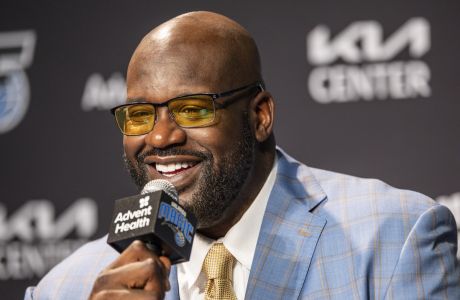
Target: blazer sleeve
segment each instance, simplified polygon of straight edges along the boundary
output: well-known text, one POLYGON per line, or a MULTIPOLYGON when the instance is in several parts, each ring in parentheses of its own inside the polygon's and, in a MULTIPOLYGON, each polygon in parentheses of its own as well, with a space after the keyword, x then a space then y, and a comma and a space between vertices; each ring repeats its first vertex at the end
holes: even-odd
POLYGON ((403 246, 391 280, 384 299, 460 299, 460 268, 456 257, 457 247, 457 232, 455 220, 450 211, 445 207, 441 205, 434 205, 422 214, 420 216, 411 230, 403 246))

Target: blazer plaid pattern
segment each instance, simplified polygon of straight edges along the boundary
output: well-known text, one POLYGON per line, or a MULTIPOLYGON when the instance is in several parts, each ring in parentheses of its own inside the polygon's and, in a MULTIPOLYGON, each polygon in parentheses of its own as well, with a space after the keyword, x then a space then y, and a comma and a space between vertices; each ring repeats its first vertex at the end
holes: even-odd
MULTIPOLYGON (((457 249, 457 237, 455 221, 449 210, 421 194, 411 191, 395 189, 376 179, 363 179, 308 167, 296 161, 278 148, 278 171, 275 185, 271 193, 264 217, 251 270, 245 299, 460 299, 460 268, 455 257, 457 249)), ((107 245, 105 237, 82 247, 47 274, 38 285, 27 289, 25 299, 87 299, 95 279, 100 271, 119 255, 107 245)), ((173 266, 170 276, 171 289, 166 295, 166 299, 179 299, 176 270, 173 266)))

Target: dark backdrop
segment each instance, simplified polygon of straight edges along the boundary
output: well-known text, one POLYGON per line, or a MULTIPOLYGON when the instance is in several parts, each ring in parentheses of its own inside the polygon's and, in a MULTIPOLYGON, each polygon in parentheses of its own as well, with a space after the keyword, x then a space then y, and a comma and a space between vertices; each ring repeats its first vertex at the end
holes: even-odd
POLYGON ((21 298, 25 287, 36 283, 45 272, 85 241, 105 235, 114 200, 137 192, 122 165, 121 135, 107 109, 124 100, 124 75, 131 53, 144 34, 163 21, 189 10, 209 10, 222 13, 241 23, 253 34, 260 49, 267 88, 276 98, 276 135, 278 144, 293 156, 309 165, 363 177, 377 177, 395 186, 420 191, 448 205, 460 220, 460 88, 459 82, 460 25, 458 1, 290 1, 286 2, 250 1, 121 1, 16 1, 0 3, 0 188, 0 290, 4 299, 21 298))

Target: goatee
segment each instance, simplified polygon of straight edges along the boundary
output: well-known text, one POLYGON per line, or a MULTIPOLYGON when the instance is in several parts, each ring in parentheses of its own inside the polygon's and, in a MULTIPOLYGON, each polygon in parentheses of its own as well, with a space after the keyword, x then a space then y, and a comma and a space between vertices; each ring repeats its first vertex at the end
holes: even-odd
POLYGON ((253 151, 255 143, 255 139, 251 132, 247 114, 244 114, 240 139, 234 144, 228 147, 229 149, 220 159, 219 165, 216 165, 212 152, 206 151, 195 151, 185 150, 175 147, 164 149, 153 149, 138 156, 135 165, 123 155, 126 167, 140 191, 149 180, 144 162, 143 161, 146 156, 153 155, 163 156, 180 155, 192 155, 202 159, 201 164, 202 171, 197 180, 196 190, 192 194, 191 200, 180 204, 196 215, 198 222, 198 228, 209 228, 218 222, 224 212, 231 204, 238 195, 246 181, 254 160, 254 155, 253 151))

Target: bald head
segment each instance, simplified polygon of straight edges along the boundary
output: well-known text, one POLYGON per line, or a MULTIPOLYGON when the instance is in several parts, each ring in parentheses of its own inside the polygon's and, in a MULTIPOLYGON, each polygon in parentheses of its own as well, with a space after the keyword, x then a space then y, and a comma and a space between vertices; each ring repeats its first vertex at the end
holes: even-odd
POLYGON ((215 13, 207 12, 191 12, 172 19, 158 26, 145 36, 134 53, 128 68, 128 83, 149 77, 151 85, 149 88, 164 88, 166 84, 185 82, 199 86, 206 86, 216 91, 220 91, 262 80, 259 54, 253 38, 241 25, 226 17, 215 13))

